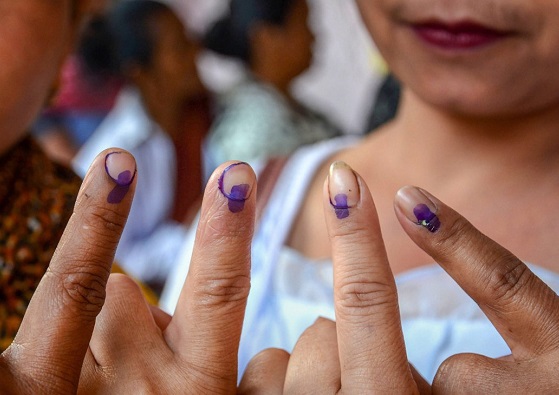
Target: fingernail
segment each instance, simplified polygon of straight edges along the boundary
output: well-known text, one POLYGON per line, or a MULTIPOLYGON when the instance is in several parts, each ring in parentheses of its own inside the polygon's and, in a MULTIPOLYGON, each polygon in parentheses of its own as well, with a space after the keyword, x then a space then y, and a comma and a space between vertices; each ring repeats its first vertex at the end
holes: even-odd
POLYGON ((335 161, 330 167, 328 183, 330 203, 334 209, 338 219, 343 219, 349 216, 351 208, 356 206, 359 200, 360 194, 359 186, 355 174, 349 165, 341 161, 335 161))
POLYGON ((116 186, 108 195, 107 201, 112 204, 118 204, 123 200, 136 175, 136 163, 134 157, 128 153, 123 151, 115 151, 106 155, 105 160, 105 170, 109 177, 115 182, 116 186))
POLYGON ((432 233, 435 233, 440 228, 441 224, 437 214, 437 207, 434 202, 430 199, 424 191, 415 187, 408 186, 399 190, 396 196, 396 203, 401 210, 408 219, 413 222, 424 227, 432 233))
POLYGON ((244 162, 240 162, 228 166, 223 172, 219 179, 219 189, 224 196, 228 199, 228 208, 233 213, 241 212, 244 208, 245 202, 250 196, 252 189, 252 183, 253 181, 252 172, 249 165, 244 162))

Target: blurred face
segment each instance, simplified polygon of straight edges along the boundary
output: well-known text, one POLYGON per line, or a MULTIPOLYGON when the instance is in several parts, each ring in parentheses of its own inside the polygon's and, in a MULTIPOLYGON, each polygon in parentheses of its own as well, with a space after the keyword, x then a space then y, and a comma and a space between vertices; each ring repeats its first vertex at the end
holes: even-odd
POLYGON ((306 0, 297 0, 294 5, 287 20, 284 32, 285 45, 283 47, 287 53, 286 56, 295 71, 296 75, 300 74, 309 68, 312 62, 313 56, 313 46, 315 38, 313 33, 310 28, 309 23, 309 8, 306 0))
POLYGON ((186 100, 194 97, 204 92, 204 88, 199 77, 196 62, 199 49, 198 44, 187 36, 183 24, 172 12, 166 12, 159 15, 156 19, 156 45, 152 62, 146 73, 153 84, 158 87, 158 91, 164 92, 166 96, 172 97, 178 100, 186 100))
POLYGON ((40 110, 55 78, 60 65, 69 48, 72 41, 77 19, 73 16, 71 0, 0 0, 0 71, 0 155, 6 151, 25 134, 26 129, 40 110))
POLYGON ((559 0, 356 0, 365 23, 379 49, 396 75, 417 95, 426 101, 441 108, 464 115, 485 117, 521 115, 553 108, 559 105, 559 20, 559 0))

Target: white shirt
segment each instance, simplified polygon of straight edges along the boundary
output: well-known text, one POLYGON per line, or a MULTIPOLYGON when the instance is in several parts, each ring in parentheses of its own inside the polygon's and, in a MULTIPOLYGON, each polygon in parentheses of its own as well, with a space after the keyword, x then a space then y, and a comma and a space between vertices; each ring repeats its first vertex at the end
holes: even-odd
POLYGON ((143 281, 164 281, 176 260, 177 255, 186 233, 184 226, 169 219, 175 195, 176 171, 175 149, 170 138, 147 114, 138 91, 131 87, 126 87, 120 92, 114 107, 93 135, 83 146, 73 162, 73 166, 76 172, 83 177, 93 160, 102 150, 112 147, 122 148, 134 155, 137 165, 137 186, 131 211, 116 253, 116 260, 129 274, 143 281))

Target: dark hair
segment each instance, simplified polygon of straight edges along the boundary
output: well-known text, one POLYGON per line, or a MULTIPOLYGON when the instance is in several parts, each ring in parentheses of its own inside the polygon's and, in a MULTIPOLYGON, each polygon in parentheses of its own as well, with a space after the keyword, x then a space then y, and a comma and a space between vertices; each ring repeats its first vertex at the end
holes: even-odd
POLYGON ((280 26, 284 24, 293 6, 297 0, 231 0, 229 14, 214 24, 205 35, 204 42, 206 48, 223 55, 235 57, 249 64, 251 58, 250 43, 250 31, 253 26, 258 23, 263 23, 276 25, 280 26))
POLYGON ((142 66, 149 66, 153 58, 156 40, 151 24, 153 20, 161 14, 167 12, 173 12, 169 6, 161 2, 153 0, 135 0, 133 1, 123 1, 116 5, 110 12, 108 16, 108 24, 111 34, 113 42, 111 50, 113 61, 117 69, 122 73, 126 67, 132 64, 136 64, 142 66))
POLYGON ((112 55, 113 51, 113 39, 108 26, 108 22, 105 15, 94 15, 87 23, 84 29, 80 35, 76 51, 76 55, 83 65, 88 75, 95 76, 104 76, 114 74, 118 68, 112 55))

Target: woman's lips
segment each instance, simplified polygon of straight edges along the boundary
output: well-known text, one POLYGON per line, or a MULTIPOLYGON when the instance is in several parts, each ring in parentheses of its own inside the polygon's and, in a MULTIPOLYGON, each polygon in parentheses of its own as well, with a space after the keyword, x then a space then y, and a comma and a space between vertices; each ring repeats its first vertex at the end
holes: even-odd
POLYGON ((480 47, 485 46, 501 39, 509 35, 510 33, 499 31, 469 22, 463 22, 451 24, 447 24, 439 22, 426 22, 412 25, 414 31, 422 40, 429 44, 444 50, 465 50, 476 49, 480 47))

